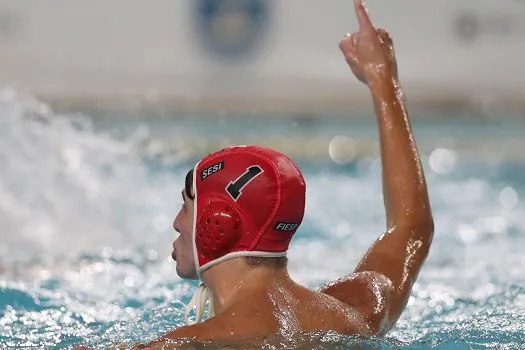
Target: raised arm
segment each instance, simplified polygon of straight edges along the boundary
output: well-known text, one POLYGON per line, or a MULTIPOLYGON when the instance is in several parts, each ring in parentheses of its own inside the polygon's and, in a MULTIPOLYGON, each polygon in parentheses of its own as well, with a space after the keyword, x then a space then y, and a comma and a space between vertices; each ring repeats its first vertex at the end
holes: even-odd
POLYGON ((359 22, 359 32, 346 37, 341 43, 340 47, 347 62, 358 79, 367 85, 372 95, 379 131, 382 171, 383 191, 387 222, 386 232, 379 237, 365 255, 352 275, 336 281, 325 287, 322 291, 360 309, 363 313, 372 329, 378 334, 382 334, 389 330, 398 319, 405 307, 412 287, 429 251, 433 234, 433 222, 424 175, 405 104, 404 95, 398 80, 396 61, 391 38, 386 31, 374 28, 361 0, 353 0, 359 22))

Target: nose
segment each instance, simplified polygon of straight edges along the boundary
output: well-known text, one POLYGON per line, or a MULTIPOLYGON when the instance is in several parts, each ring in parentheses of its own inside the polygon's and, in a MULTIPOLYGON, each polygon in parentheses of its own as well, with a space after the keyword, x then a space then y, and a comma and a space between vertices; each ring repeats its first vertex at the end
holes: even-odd
POLYGON ((180 231, 178 223, 177 217, 176 217, 173 222, 173 225, 172 226, 175 231, 180 234, 180 231))

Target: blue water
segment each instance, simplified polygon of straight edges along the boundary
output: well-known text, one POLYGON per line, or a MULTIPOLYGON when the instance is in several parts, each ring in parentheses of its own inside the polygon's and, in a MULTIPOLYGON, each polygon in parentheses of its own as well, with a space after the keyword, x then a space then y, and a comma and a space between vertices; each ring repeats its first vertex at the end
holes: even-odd
MULTIPOLYGON (((296 120, 292 118, 234 121, 224 118, 185 120, 84 117, 79 115, 57 116, 41 103, 3 91, 0 95, 0 348, 58 349, 80 344, 101 348, 123 343, 145 343, 183 324, 182 307, 188 300, 196 283, 179 280, 170 257, 171 243, 175 236, 170 224, 180 205, 179 196, 185 173, 201 152, 188 153, 189 138, 194 148, 211 140, 226 136, 233 141, 261 135, 285 138, 302 144, 289 148, 307 177, 307 214, 289 252, 291 276, 312 288, 349 273, 384 227, 379 162, 370 154, 377 136, 372 115, 360 115, 353 119, 296 120), (308 146, 304 139, 331 137, 341 134, 358 139, 359 156, 347 164, 335 163, 328 155, 328 144, 325 156, 304 157, 300 151, 308 146)), ((425 118, 413 116, 416 138, 422 152, 436 225, 434 243, 402 318, 386 339, 362 340, 326 334, 280 340, 290 348, 313 344, 321 348, 350 348, 353 343, 372 349, 525 349, 525 170, 522 135, 525 125, 522 121, 436 114, 425 118)), ((281 348, 268 340, 266 348, 281 348)))

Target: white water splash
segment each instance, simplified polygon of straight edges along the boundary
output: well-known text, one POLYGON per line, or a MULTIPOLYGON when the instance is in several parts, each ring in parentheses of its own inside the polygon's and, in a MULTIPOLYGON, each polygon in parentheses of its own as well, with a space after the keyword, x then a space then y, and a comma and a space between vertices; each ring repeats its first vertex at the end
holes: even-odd
POLYGON ((132 248, 137 244, 143 245, 155 244, 171 235, 170 228, 178 198, 176 188, 180 187, 183 179, 175 174, 161 173, 153 181, 132 142, 116 140, 99 132, 95 133, 88 117, 79 114, 63 116, 54 114, 48 106, 26 96, 21 96, 10 90, 5 90, 0 93, 0 253, 3 259, 25 259, 35 253, 41 256, 50 251, 54 256, 75 254, 79 252, 108 247, 132 248))

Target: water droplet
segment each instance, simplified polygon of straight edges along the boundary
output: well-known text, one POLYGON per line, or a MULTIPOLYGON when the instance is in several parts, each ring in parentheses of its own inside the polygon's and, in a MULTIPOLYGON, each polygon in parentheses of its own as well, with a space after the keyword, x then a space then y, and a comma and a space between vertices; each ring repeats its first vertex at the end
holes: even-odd
POLYGON ((156 261, 158 258, 158 254, 156 250, 151 249, 147 251, 147 259, 150 261, 156 261))
POLYGON ((124 281, 125 286, 129 287, 133 287, 135 283, 134 279, 133 278, 128 276, 128 277, 125 278, 124 281))
POLYGON ((516 191, 511 187, 510 188, 509 186, 504 188, 501 192, 499 196, 499 200, 502 206, 507 209, 511 209, 515 208, 519 201, 518 195, 516 191))
POLYGON ((429 163, 432 170, 439 174, 445 174, 449 173, 453 171, 456 165, 457 161, 457 156, 455 152, 449 149, 441 148, 437 148, 432 151, 429 157, 429 163))
POLYGON ((347 164, 353 161, 356 157, 356 145, 354 140, 348 136, 338 135, 331 140, 329 144, 329 155, 331 159, 335 162, 339 164, 347 164))

